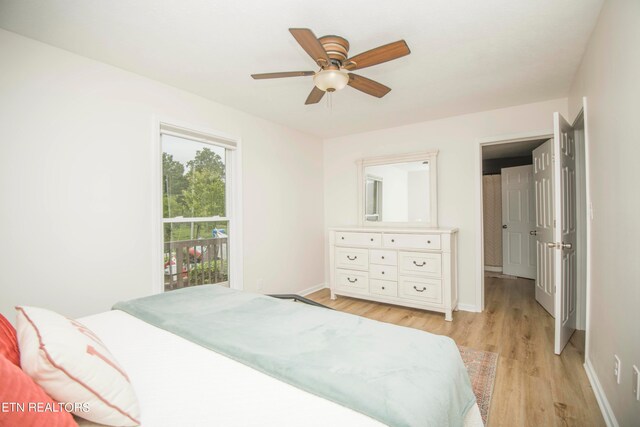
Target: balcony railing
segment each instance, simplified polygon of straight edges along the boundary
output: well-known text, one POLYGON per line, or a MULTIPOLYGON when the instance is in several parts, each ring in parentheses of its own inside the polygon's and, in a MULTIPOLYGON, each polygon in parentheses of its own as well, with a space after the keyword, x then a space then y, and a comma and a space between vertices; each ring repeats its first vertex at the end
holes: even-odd
POLYGON ((191 286, 228 282, 228 241, 227 237, 212 238, 169 242, 164 243, 164 281, 165 291, 191 286))

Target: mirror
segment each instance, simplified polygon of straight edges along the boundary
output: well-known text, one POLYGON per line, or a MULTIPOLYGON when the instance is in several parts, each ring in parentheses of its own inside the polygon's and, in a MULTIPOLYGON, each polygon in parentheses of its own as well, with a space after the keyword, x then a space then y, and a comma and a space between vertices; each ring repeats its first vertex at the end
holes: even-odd
POLYGON ((436 152, 411 155, 395 156, 388 156, 383 158, 365 159, 360 161, 359 185, 361 194, 360 199, 361 213, 360 217, 363 224, 368 226, 385 225, 424 227, 437 227, 436 208, 436 152))

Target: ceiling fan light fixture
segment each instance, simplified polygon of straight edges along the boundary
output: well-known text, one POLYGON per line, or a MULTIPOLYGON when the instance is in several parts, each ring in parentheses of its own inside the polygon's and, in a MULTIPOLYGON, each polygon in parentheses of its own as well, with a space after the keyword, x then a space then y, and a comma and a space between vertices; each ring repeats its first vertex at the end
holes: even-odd
POLYGON ((327 92, 331 92, 342 89, 347 86, 349 79, 349 75, 346 71, 331 69, 329 70, 324 70, 320 71, 314 75, 314 83, 317 88, 323 91, 327 92))
POLYGON ((349 58, 349 42, 341 36, 329 35, 318 38, 309 28, 289 28, 289 32, 320 69, 318 72, 310 71, 297 71, 251 74, 252 78, 258 80, 290 77, 313 76, 315 85, 305 101, 305 105, 317 104, 328 91, 330 93, 344 88, 348 85, 354 89, 374 97, 381 98, 390 92, 390 88, 378 82, 351 72, 397 59, 410 54, 409 48, 404 40, 400 40, 366 51, 349 58))

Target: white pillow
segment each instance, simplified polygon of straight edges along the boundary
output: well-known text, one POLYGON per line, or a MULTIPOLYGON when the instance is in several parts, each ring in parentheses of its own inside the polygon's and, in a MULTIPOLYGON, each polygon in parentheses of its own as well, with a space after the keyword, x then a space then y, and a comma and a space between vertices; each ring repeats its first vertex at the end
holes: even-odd
POLYGON ((45 309, 21 306, 17 308, 17 320, 16 324, 22 369, 54 399, 60 402, 77 403, 77 410, 71 411, 76 415, 94 422, 114 426, 138 426, 140 413, 137 398, 127 375, 97 336, 80 323, 45 309))

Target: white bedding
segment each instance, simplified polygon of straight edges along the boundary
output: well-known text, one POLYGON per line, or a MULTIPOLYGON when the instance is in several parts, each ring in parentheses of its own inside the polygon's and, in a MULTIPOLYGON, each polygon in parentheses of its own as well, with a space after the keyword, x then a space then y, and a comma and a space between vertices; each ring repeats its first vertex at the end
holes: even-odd
MULTIPOLYGON (((116 310, 78 319, 100 337, 128 374, 139 399, 142 415, 142 425, 146 427, 177 426, 244 426, 276 427, 297 426, 319 426, 380 427, 381 423, 362 414, 289 385, 240 363, 142 321, 121 311, 116 310)), ((483 427, 478 406, 474 405, 465 418, 465 427, 483 427)), ((81 427, 95 425, 90 423, 80 423, 81 427)))

